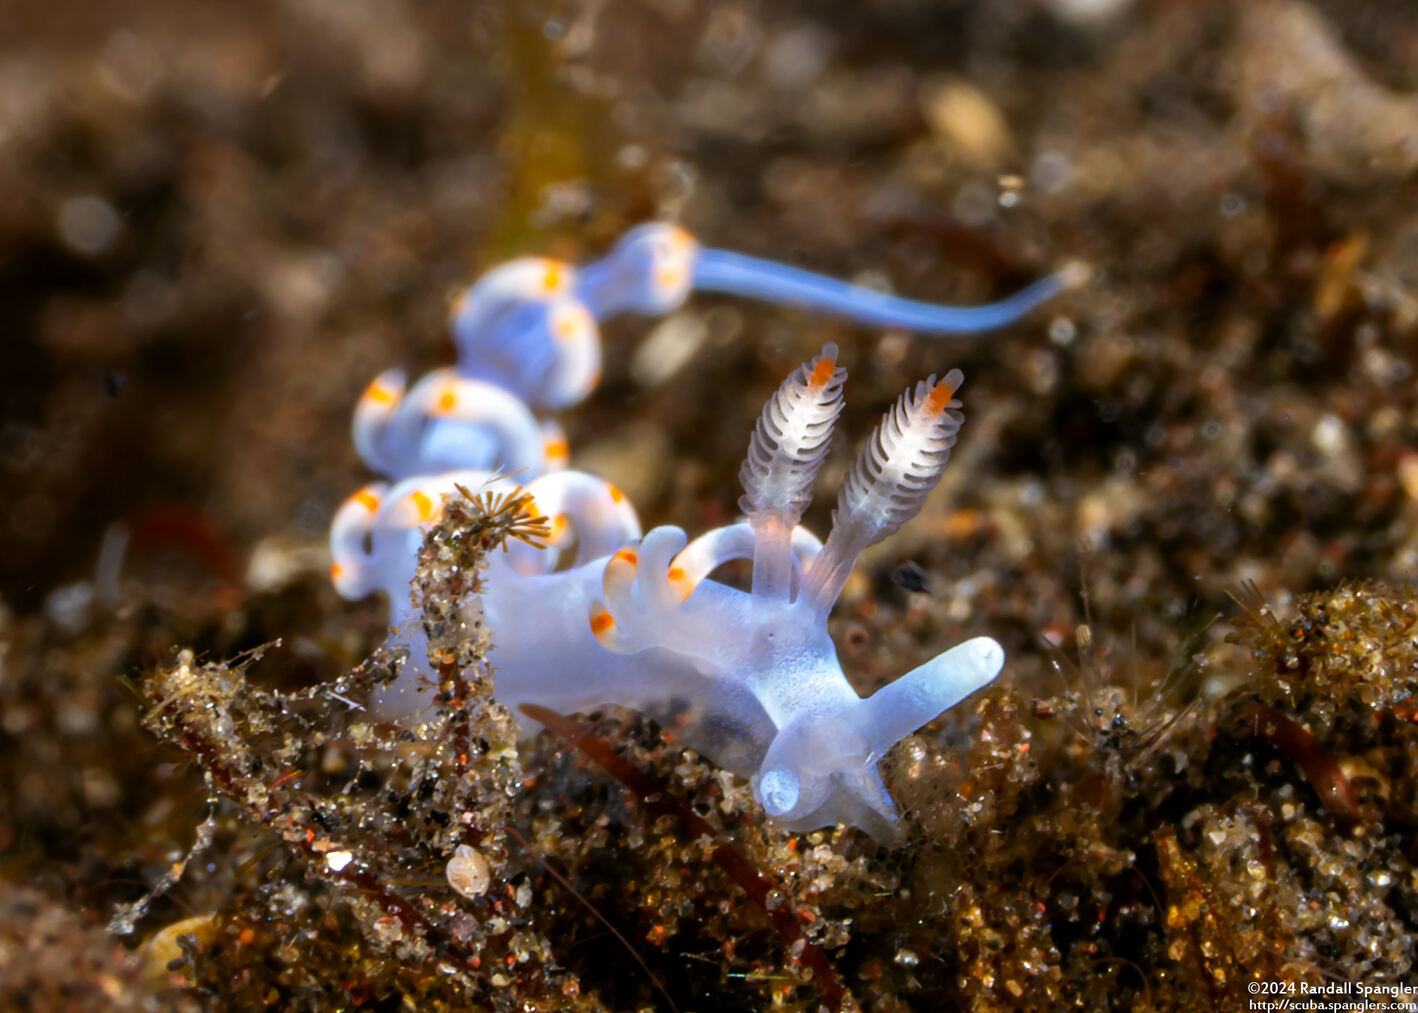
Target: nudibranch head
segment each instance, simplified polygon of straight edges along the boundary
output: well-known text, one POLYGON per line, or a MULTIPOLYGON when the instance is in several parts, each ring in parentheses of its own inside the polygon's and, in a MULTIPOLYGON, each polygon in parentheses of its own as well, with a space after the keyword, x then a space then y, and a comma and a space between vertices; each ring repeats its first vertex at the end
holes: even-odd
POLYGON ((798 720, 778 731, 755 779, 755 790, 766 813, 781 825, 802 829, 843 822, 869 829, 878 836, 886 836, 895 821, 894 807, 875 773, 876 759, 856 720, 852 706, 827 714, 815 714, 798 720))
MULTIPOLYGON (((752 776, 755 794, 769 816, 787 829, 806 830, 842 821, 891 841, 900 831, 895 809, 877 771, 878 761, 900 740, 994 678, 1003 666, 1003 650, 990 637, 975 638, 937 657, 864 699, 847 682, 827 630, 827 617, 859 553, 912 518, 941 475, 963 418, 953 394, 963 379, 956 371, 907 391, 886 415, 844 484, 825 546, 797 527, 839 413, 844 372, 836 367, 836 347, 828 344, 819 356, 790 375, 764 409, 743 468, 745 522, 712 532, 687 545, 678 528, 656 528, 638 544, 619 551, 604 567, 600 598, 591 603, 590 627, 602 646, 625 655, 651 651, 677 659, 669 669, 698 677, 678 680, 677 690, 707 711, 704 726, 742 728, 738 768, 752 776), (745 593, 704 578, 720 565, 736 557, 753 559, 753 591, 745 593), (731 705, 739 714, 713 713, 731 705)), ((689 740, 724 764, 725 744, 689 725, 689 740)))
POLYGON ((877 762, 900 740, 994 679, 1005 661, 1002 647, 990 637, 979 637, 960 645, 894 681, 868 698, 855 698, 827 712, 806 714, 778 731, 765 756, 755 782, 755 790, 768 815, 790 829, 809 829, 838 822, 859 826, 883 840, 893 840, 900 831, 894 806, 877 772, 877 762))

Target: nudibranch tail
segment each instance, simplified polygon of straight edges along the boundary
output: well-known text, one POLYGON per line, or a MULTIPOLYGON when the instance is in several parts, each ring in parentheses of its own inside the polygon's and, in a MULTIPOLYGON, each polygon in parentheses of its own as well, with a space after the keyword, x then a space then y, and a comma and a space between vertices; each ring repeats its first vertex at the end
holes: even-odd
POLYGON ((1081 283, 1077 268, 1068 268, 1040 280, 998 302, 970 307, 945 306, 898 297, 783 264, 720 249, 700 249, 694 265, 693 286, 695 290, 720 292, 837 314, 867 326, 903 328, 930 334, 966 334, 996 329, 1014 322, 1044 302, 1081 283))
POLYGON ((837 346, 829 341, 818 356, 788 376, 764 408, 751 437, 747 456, 740 470, 740 481, 746 493, 738 501, 757 537, 754 554, 753 593, 761 597, 787 599, 792 579, 790 536, 811 499, 814 484, 829 447, 833 426, 843 407, 842 390, 847 371, 836 366, 837 346))
POLYGON ((861 551, 890 535, 918 512, 927 494, 934 488, 944 470, 964 418, 953 395, 964 380, 958 368, 939 381, 933 376, 904 393, 883 418, 856 461, 841 490, 833 517, 833 525, 823 550, 808 571, 802 596, 824 615, 832 607, 861 551))

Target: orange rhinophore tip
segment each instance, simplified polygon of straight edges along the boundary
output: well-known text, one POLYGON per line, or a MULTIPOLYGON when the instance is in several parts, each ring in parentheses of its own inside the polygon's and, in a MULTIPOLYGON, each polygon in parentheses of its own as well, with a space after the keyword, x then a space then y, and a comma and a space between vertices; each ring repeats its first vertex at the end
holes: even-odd
POLYGON ((952 370, 945 378, 934 386, 927 397, 924 406, 924 411, 931 416, 939 415, 948 407, 963 377, 958 370, 952 370))
POLYGON ((816 389, 825 386, 831 378, 836 368, 835 358, 824 355, 820 358, 809 379, 809 386, 816 389))
POLYGON ((380 504, 379 498, 366 490, 362 490, 354 495, 353 498, 372 513, 376 511, 380 504))

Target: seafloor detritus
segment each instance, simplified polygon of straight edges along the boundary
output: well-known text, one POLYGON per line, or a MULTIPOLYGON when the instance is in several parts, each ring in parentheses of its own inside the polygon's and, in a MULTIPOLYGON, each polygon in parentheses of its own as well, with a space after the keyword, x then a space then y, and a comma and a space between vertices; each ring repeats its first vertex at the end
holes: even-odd
MULTIPOLYGON (((1399 983, 1411 972, 1418 933, 1418 876, 1409 845, 1416 821, 1411 803, 1393 791, 1418 757, 1411 702, 1418 683, 1418 601, 1410 591, 1365 584, 1304 596, 1282 620, 1249 589, 1235 635, 1248 655, 1209 667, 1235 688, 1219 700, 1195 697, 1199 673, 1150 687, 1119 667, 1127 658, 1081 662, 1067 694, 1027 699, 1004 687, 987 692, 977 707, 967 754, 954 760, 928 740, 910 743, 888 780, 930 842, 909 861, 904 879, 918 895, 908 910, 947 909, 957 958, 940 962, 926 992, 958 986, 966 1009, 1102 1008, 1120 1002, 1151 1010, 1244 1005, 1251 981, 1399 983), (1341 779, 1356 808, 1352 815, 1326 798, 1341 779), (1304 751, 1296 752, 1297 734, 1276 731, 1282 721, 1304 732, 1304 751)), ((912 946, 918 978, 930 966, 912 946)))
MULTIPOLYGON (((361 702, 395 673, 394 659, 377 658, 339 679, 296 694, 265 691, 247 683, 243 664, 200 664, 188 653, 148 681, 148 728, 185 750, 204 772, 213 810, 188 858, 211 847, 216 809, 224 799, 282 847, 289 858, 242 904, 221 912, 171 965, 185 988, 229 1003, 289 1007, 316 1005, 336 987, 367 1002, 404 1001, 429 1009, 463 1008, 509 988, 528 1009, 600 1009, 555 962, 537 931, 526 877, 508 874, 504 834, 521 776, 515 749, 516 723, 491 697, 487 631, 479 618, 480 573, 488 553, 509 539, 535 539, 547 534, 522 497, 454 499, 444 525, 426 539, 417 575, 428 662, 440 679, 436 705, 417 722, 391 726, 377 722, 361 702), (447 872, 450 862, 467 861, 465 849, 474 849, 489 879, 479 890, 457 887, 468 877, 447 872), (259 955, 281 969, 272 979, 252 979, 248 967, 259 955)), ((129 934, 149 901, 147 897, 115 915, 113 930, 129 934)), ((169 890, 183 871, 183 858, 157 888, 169 890)))

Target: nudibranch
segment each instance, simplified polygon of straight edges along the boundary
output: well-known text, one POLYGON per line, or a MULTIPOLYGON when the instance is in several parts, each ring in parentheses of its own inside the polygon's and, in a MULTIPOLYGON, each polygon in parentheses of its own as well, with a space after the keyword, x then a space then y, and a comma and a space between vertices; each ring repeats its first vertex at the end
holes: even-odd
MULTIPOLYGON (((859 554, 913 517, 943 471, 961 424, 958 371, 917 384, 886 413, 840 491, 828 540, 822 544, 799 525, 841 408, 845 370, 836 367, 837 348, 830 344, 790 376, 762 410, 741 471, 745 520, 689 541, 681 528, 657 527, 642 538, 630 504, 603 480, 572 471, 544 474, 524 485, 539 513, 558 519, 548 551, 519 544, 491 561, 482 607, 495 639, 492 654, 498 697, 512 706, 525 701, 567 713, 614 703, 673 720, 683 739, 719 765, 749 777, 765 811, 783 827, 800 831, 847 821, 888 842, 898 835, 898 817, 876 767, 894 744, 993 679, 1003 666, 1003 649, 989 637, 969 639, 863 699, 852 689, 838 661, 826 620, 859 554), (752 560, 752 589, 739 590, 709 578, 714 569, 733 559, 752 560), (575 558, 559 570, 568 524, 575 524, 575 558)), ((340 592, 352 596, 382 588, 394 604, 394 625, 412 645, 420 636, 409 589, 418 539, 454 486, 510 492, 513 480, 475 469, 365 489, 342 508, 333 539, 340 592)), ((414 687, 405 681, 401 707, 415 706, 414 687)))
POLYGON ((961 425, 958 369, 909 389, 886 414, 842 486, 825 544, 800 525, 842 405, 845 376, 832 343, 787 378, 761 412, 741 472, 743 520, 690 540, 679 527, 658 527, 643 536, 635 510, 618 489, 598 477, 569 469, 565 433, 534 412, 574 404, 593 390, 601 372, 600 322, 619 313, 663 314, 677 308, 696 289, 797 304, 868 323, 934 333, 964 333, 1002 326, 1084 278, 1082 269, 1069 266, 999 303, 963 309, 913 302, 742 254, 704 248, 677 226, 653 224, 632 229, 605 257, 583 268, 535 257, 514 261, 489 271, 456 303, 451 320, 459 363, 408 386, 400 371, 384 373, 368 386, 354 414, 353 439, 366 464, 390 480, 367 485, 338 509, 331 526, 332 580, 350 599, 381 590, 390 598, 394 639, 409 649, 401 677, 377 704, 387 712, 411 712, 430 703, 422 628, 410 588, 421 539, 457 488, 508 494, 521 485, 551 529, 546 548, 516 542, 491 559, 481 607, 493 634, 492 660, 499 699, 569 712, 617 704, 659 717, 706 757, 749 779, 765 812, 787 830, 806 830, 845 821, 889 842, 899 837, 900 820, 878 772, 878 763, 894 744, 992 680, 1003 666, 1003 650, 989 637, 969 639, 862 699, 845 679, 826 622, 859 554, 913 517, 941 475, 961 425), (712 579, 715 570, 734 559, 752 561, 751 587, 743 591, 712 579))

